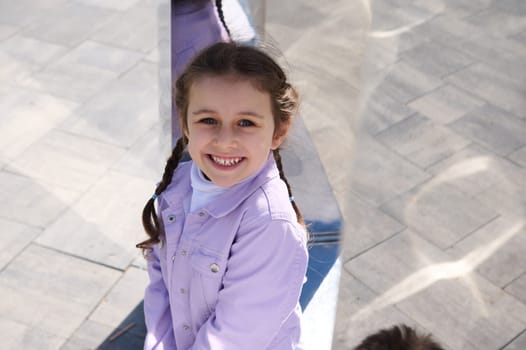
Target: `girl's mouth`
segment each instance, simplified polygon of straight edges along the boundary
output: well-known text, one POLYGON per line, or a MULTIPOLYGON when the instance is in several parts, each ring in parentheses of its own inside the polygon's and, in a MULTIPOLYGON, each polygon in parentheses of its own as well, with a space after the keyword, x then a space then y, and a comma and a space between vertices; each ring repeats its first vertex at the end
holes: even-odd
POLYGON ((223 167, 232 167, 240 163, 244 158, 245 157, 221 157, 209 154, 209 157, 214 163, 223 167))

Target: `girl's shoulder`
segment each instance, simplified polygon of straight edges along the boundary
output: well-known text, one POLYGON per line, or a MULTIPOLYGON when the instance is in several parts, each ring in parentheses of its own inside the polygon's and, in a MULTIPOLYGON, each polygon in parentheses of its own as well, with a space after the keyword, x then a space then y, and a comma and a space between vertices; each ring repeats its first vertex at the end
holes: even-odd
POLYGON ((269 220, 285 220, 295 222, 296 220, 296 215, 290 202, 287 189, 285 183, 279 178, 274 178, 264 184, 250 196, 249 196, 245 202, 246 212, 255 217, 265 217, 269 220))
POLYGON ((306 233, 304 228, 297 221, 296 214, 290 202, 287 189, 285 184, 280 178, 275 178, 261 186, 258 190, 251 194, 243 204, 243 210, 244 214, 239 226, 238 237, 256 235, 260 232, 265 232, 268 239, 274 238, 280 240, 286 235, 289 240, 299 243, 302 247, 306 245, 306 233))

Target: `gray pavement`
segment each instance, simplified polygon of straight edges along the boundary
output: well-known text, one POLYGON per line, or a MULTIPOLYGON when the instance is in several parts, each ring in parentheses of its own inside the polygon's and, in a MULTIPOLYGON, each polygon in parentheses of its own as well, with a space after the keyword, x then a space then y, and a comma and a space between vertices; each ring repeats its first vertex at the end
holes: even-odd
MULTIPOLYGON (((342 259, 342 268, 333 349, 348 349, 379 328, 403 321, 433 335, 449 349, 510 350, 526 349, 526 63, 526 7, 523 0, 357 1, 267 1, 267 36, 285 53, 290 73, 303 93, 302 118, 311 134, 346 222, 342 259)), ((147 280, 142 259, 133 245, 142 238, 140 211, 161 172, 163 123, 158 116, 157 2, 149 0, 98 1, 94 0, 0 0, 0 249, 0 332, 3 349, 94 349, 105 340, 140 303, 147 280)))

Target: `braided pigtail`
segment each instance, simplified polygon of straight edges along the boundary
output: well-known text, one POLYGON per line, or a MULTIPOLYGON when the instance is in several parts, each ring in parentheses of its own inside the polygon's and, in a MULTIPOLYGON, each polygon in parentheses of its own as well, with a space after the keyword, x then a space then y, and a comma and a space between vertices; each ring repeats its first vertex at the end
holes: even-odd
POLYGON ((305 229, 307 227, 306 226, 302 215, 296 203, 292 194, 291 188, 284 174, 283 169, 281 158, 279 151, 279 149, 275 149, 274 151, 273 149, 273 154, 279 173, 281 180, 283 180, 286 185, 291 204, 296 214, 297 220, 305 229))
POLYGON ((217 11, 222 24, 228 34, 228 35, 231 39, 231 34, 229 29, 226 23, 222 6, 222 0, 216 0, 215 2, 217 11))
POLYGON ((150 250, 152 245, 160 241, 159 237, 160 235, 159 223, 155 208, 155 200, 168 186, 171 182, 174 172, 178 165, 182 157, 187 141, 185 135, 177 141, 176 145, 167 161, 162 179, 155 190, 154 194, 148 201, 143 209, 142 218, 143 227, 150 238, 136 245, 136 247, 142 249, 143 251, 150 250))

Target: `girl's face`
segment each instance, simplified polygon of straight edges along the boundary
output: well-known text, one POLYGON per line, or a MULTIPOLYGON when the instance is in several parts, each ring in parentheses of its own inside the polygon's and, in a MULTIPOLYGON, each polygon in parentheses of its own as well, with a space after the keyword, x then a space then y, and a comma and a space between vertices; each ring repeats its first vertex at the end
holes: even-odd
POLYGON ((184 133, 188 139, 188 150, 193 160, 209 179, 215 184, 222 187, 228 187, 238 183, 250 176, 260 169, 267 160, 270 150, 275 149, 282 143, 288 130, 288 125, 275 132, 275 126, 269 93, 258 90, 249 80, 232 76, 212 76, 198 79, 190 87, 187 118, 188 126, 184 133))

